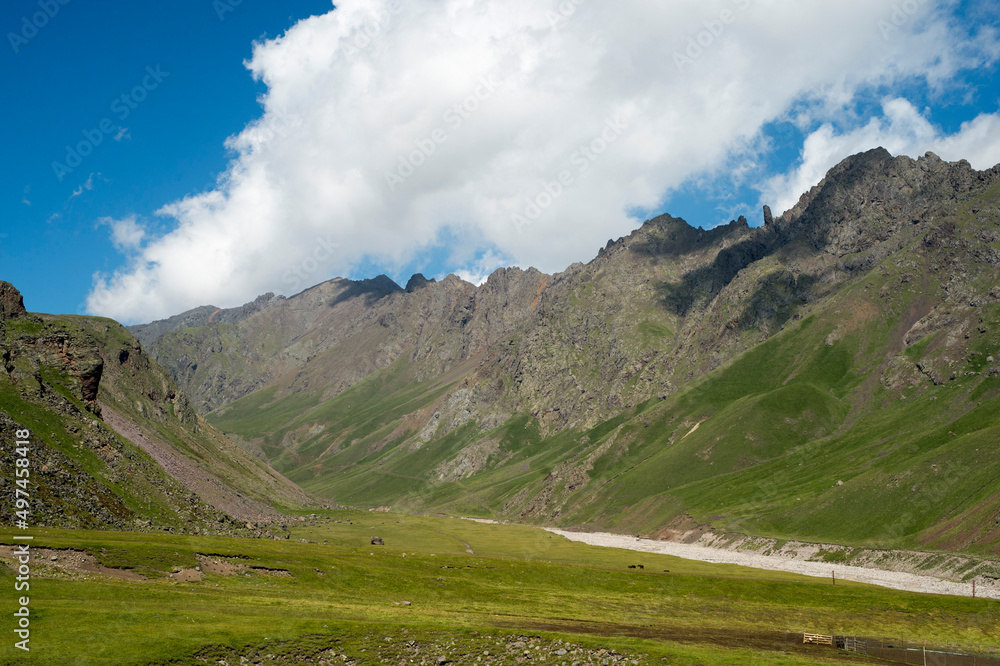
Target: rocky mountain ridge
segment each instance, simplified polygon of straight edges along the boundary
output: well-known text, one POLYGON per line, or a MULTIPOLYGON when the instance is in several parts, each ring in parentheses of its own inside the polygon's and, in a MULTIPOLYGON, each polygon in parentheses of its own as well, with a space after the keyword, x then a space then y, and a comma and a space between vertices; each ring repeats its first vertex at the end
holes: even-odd
POLYGON ((498 270, 478 289, 454 276, 436 284, 416 275, 404 291, 384 275, 369 282, 331 281, 290 299, 265 315, 256 313, 237 327, 205 326, 196 332, 168 334, 151 342, 152 353, 199 401, 199 409, 207 413, 258 389, 277 384, 284 392, 323 382, 325 398, 332 397, 403 356, 411 363, 428 363, 424 377, 444 373, 480 354, 492 355, 475 382, 476 402, 488 406, 511 399, 510 410, 481 416, 493 424, 510 412, 528 409, 533 416, 560 426, 592 423, 617 409, 669 393, 780 330, 795 308, 827 295, 853 276, 886 259, 905 237, 904 228, 932 218, 948 201, 924 202, 927 189, 950 191, 950 200, 996 181, 996 171, 977 173, 966 163, 946 164, 932 154, 918 160, 893 157, 879 149, 850 159, 835 168, 787 214, 754 229, 743 218, 707 232, 667 215, 651 220, 627 237, 610 242, 589 265, 578 264, 554 276, 514 268, 498 270), (666 312, 652 312, 646 331, 677 337, 666 347, 636 344, 629 320, 637 312, 627 304, 666 305, 666 312), (499 343, 520 328, 524 331, 515 353, 499 343), (337 360, 329 368, 320 357, 336 349, 339 359, 352 359, 357 368, 337 360), (579 354, 599 336, 608 343, 595 354, 579 354), (281 333, 262 333, 271 320, 281 321, 281 333), (504 375, 513 379, 518 389, 512 393, 501 387, 504 375), (589 374, 600 368, 595 382, 582 378, 581 366, 589 374), (413 282, 430 290, 417 295, 413 282))
MULTIPOLYGON (((835 477, 825 489, 809 486, 823 475, 772 483, 782 462, 813 449, 855 480, 855 497, 869 496, 888 462, 862 464, 858 450, 872 433, 909 443, 887 455, 905 479, 927 475, 918 441, 937 441, 937 428, 952 425, 994 397, 996 317, 1000 167, 982 172, 929 155, 915 160, 878 149, 846 159, 782 216, 764 210, 764 226, 752 228, 744 218, 708 232, 665 214, 602 249, 594 260, 551 276, 532 270, 502 269, 477 288, 452 276, 434 284, 416 276, 404 290, 384 277, 362 283, 333 280, 236 321, 174 330, 151 342, 150 349, 213 423, 246 439, 283 472, 312 491, 356 505, 392 505, 651 531, 690 512, 703 522, 805 536, 811 516, 848 501, 835 477), (910 410, 915 392, 937 402, 932 419, 902 421, 892 437, 883 431, 888 414, 910 410)), ((1000 494, 981 497, 962 509, 951 507, 948 529, 931 502, 900 531, 900 538, 947 542, 949 530, 966 530, 973 512, 1000 507, 1000 494)), ((982 438, 991 425, 967 432, 962 445, 982 438)), ((977 532, 975 543, 992 543, 1000 536, 977 532)))

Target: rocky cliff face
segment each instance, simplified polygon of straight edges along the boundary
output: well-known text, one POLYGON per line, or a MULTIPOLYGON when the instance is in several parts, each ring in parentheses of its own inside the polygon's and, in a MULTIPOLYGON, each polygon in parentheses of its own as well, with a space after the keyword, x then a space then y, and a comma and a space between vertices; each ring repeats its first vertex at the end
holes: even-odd
MULTIPOLYGON (((69 388, 72 395, 83 404, 87 410, 99 414, 100 410, 97 404, 98 391, 104 368, 104 361, 95 340, 89 336, 58 325, 43 323, 38 335, 21 335, 11 338, 2 353, 4 368, 13 384, 19 388, 22 394, 44 401, 52 389, 43 376, 45 372, 58 373, 64 381, 63 387, 69 388)), ((29 323, 42 323, 39 319, 29 323)))
POLYGON ((8 282, 0 281, 0 321, 10 318, 17 318, 26 315, 26 311, 24 305, 22 296, 16 288, 8 282))

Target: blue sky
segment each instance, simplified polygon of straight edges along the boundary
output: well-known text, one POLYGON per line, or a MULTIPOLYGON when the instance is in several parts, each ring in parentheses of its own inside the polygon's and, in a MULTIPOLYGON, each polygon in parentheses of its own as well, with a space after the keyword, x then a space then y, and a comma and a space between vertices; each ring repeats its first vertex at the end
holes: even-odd
POLYGON ((113 270, 124 261, 97 220, 153 210, 184 195, 212 187, 229 160, 222 142, 260 114, 257 97, 265 88, 249 76, 242 62, 251 55, 253 41, 279 35, 299 19, 330 10, 330 2, 298 0, 276 4, 249 0, 217 9, 211 0, 164 3, 115 3, 113 10, 77 0, 67 3, 26 43, 11 44, 10 32, 21 36, 25 19, 42 11, 38 3, 18 0, 0 6, 0 26, 5 37, 0 52, 0 70, 9 98, 0 108, 5 158, 0 164, 3 197, 0 201, 0 278, 18 285, 33 310, 82 314, 94 272, 113 270), (98 129, 103 119, 111 119, 116 127, 73 172, 58 180, 51 163, 66 161, 66 147, 85 139, 81 132, 98 129), (134 109, 119 100, 143 82, 148 66, 170 74, 134 109), (121 128, 128 133, 114 140, 121 128), (111 107, 118 100, 117 114, 111 107))
POLYGON ((1000 161, 1000 88, 995 77, 1000 46, 996 5, 985 0, 815 3, 744 0, 662 3, 626 0, 607 7, 578 0, 543 2, 523 0, 357 0, 353 2, 216 0, 120 4, 111 11, 77 0, 14 1, 0 7, 0 65, 6 89, 0 210, 0 278, 16 284, 34 311, 103 314, 128 322, 148 321, 206 303, 233 307, 267 290, 289 295, 334 275, 364 279, 384 272, 403 284, 413 271, 440 278, 451 271, 476 282, 501 265, 535 266, 550 273, 593 258, 598 248, 662 211, 708 228, 743 214, 757 225, 761 203, 782 211, 844 156, 879 145, 915 157, 927 150, 985 169, 1000 161))

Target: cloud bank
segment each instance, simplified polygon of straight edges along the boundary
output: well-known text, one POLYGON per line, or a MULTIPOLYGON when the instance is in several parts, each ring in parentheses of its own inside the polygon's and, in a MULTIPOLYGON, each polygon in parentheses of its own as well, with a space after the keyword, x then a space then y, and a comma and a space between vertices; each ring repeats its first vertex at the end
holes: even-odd
MULTIPOLYGON (((477 279, 503 263, 557 272, 574 261, 590 259, 608 238, 628 234, 639 222, 628 211, 655 208, 671 190, 759 148, 762 127, 794 115, 814 127, 833 118, 863 92, 916 80, 943 87, 957 72, 996 60, 995 38, 984 30, 973 41, 953 23, 948 3, 909 0, 901 5, 864 0, 818 3, 783 0, 725 0, 660 3, 637 0, 602 3, 580 0, 347 0, 325 15, 304 19, 279 38, 256 45, 248 69, 267 86, 261 117, 227 142, 233 161, 216 188, 162 207, 170 232, 153 237, 134 221, 114 227, 116 244, 131 248, 126 264, 112 274, 96 275, 88 310, 132 322, 164 317, 201 304, 236 305, 268 290, 289 294, 362 265, 397 270, 445 244, 452 270, 477 279)), ((981 117, 953 138, 937 134, 904 99, 889 99, 883 116, 842 134, 826 124, 810 135, 796 169, 761 186, 774 201, 793 200, 842 154, 888 142, 890 150, 931 150, 996 160, 997 117, 981 117)))

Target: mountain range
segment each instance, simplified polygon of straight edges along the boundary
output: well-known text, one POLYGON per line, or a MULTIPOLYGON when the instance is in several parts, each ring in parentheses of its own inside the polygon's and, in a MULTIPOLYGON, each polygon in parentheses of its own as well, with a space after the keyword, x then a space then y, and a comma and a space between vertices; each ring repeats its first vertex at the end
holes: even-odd
POLYGON ((915 160, 877 149, 846 159, 780 217, 765 207, 759 227, 743 218, 707 231, 665 214, 601 248, 594 259, 554 275, 515 268, 498 269, 479 287, 451 275, 437 282, 415 274, 403 288, 387 277, 358 281, 334 279, 288 298, 267 294, 238 309, 202 307, 166 320, 125 329, 109 319, 27 315, 10 285, 3 292, 0 389, 4 431, 22 425, 41 433, 51 464, 53 507, 68 506, 79 493, 98 499, 50 522, 257 531, 270 516, 323 503, 485 517, 686 539, 710 530, 866 546, 920 548, 1000 555, 1000 457, 1000 167, 983 172, 927 154, 915 160))
POLYGON ((928 154, 915 160, 877 149, 844 160, 781 217, 765 208, 761 227, 741 219, 708 231, 667 215, 649 220, 628 237, 610 241, 589 264, 575 264, 556 275, 514 268, 497 270, 479 288, 452 275, 438 282, 416 275, 403 288, 384 276, 365 281, 331 280, 288 299, 267 295, 237 310, 202 308, 161 323, 130 328, 212 423, 311 493, 349 505, 458 513, 664 535, 695 533, 702 527, 774 536, 996 552, 1000 541, 1000 488, 995 484, 1000 306, 1000 168, 984 172, 928 154))

